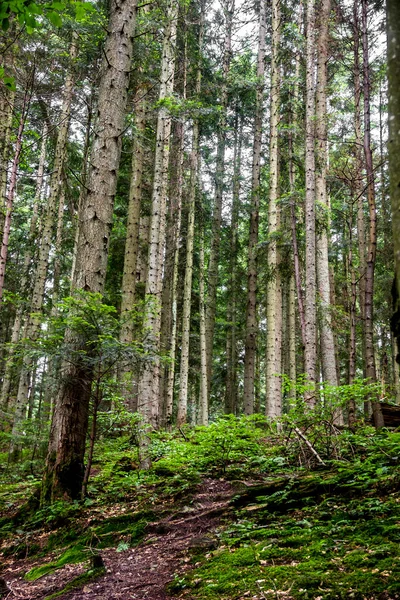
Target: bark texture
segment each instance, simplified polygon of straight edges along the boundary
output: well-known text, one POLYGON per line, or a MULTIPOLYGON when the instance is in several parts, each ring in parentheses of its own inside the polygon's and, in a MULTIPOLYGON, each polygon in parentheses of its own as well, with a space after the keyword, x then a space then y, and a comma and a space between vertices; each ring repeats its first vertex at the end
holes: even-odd
MULTIPOLYGON (((266 26, 266 0, 261 0, 260 5, 257 66, 257 81, 252 166, 252 180, 250 214, 250 224, 248 254, 248 272, 247 295, 245 353, 244 366, 244 412, 248 415, 254 413, 254 386, 257 340, 257 255, 259 232, 260 178, 262 135, 263 127, 265 72, 266 26)), ((277 68, 276 59, 276 49, 277 35, 273 24, 273 39, 272 78, 271 111, 277 108, 273 106, 277 92, 279 96, 279 89, 274 88, 277 68)), ((272 12, 277 10, 273 2, 272 12)), ((271 140, 273 127, 271 123, 271 140)))
POLYGON ((270 184, 269 197, 268 262, 269 278, 267 292, 267 303, 266 307, 267 327, 266 354, 266 415, 273 418, 281 416, 282 411, 282 395, 281 386, 282 360, 282 284, 280 270, 280 258, 277 238, 281 222, 280 208, 278 204, 279 194, 279 146, 278 129, 280 117, 280 68, 278 58, 280 39, 280 0, 272 0, 272 48, 271 71, 271 102, 270 133, 270 184))
MULTIPOLYGON (((393 332, 397 342, 397 354, 400 347, 400 4, 395 0, 387 0, 387 30, 388 52, 388 80, 389 86, 388 91, 389 107, 389 141, 388 145, 389 159, 390 192, 392 212, 392 218, 395 265, 395 279, 393 287, 394 313, 391 323, 393 332)), ((395 366, 398 375, 398 365, 395 366)), ((399 354, 396 362, 400 361, 399 354)))
MULTIPOLYGON (((89 292, 102 292, 104 288, 109 241, 121 148, 121 137, 123 132, 132 54, 132 44, 137 6, 130 0, 112 0, 107 38, 105 44, 99 93, 97 123, 91 155, 91 169, 88 181, 88 189, 83 201, 81 209, 75 273, 73 287, 89 292)), ((84 473, 84 458, 93 372, 84 362, 77 361, 76 364, 63 364, 62 384, 56 400, 51 428, 47 460, 43 483, 42 501, 50 501, 60 496, 75 499, 80 497, 84 473)), ((67 340, 75 350, 88 351, 82 338, 72 331, 66 333, 67 340)))
MULTIPOLYGON (((159 388, 160 366, 157 356, 160 348, 161 304, 166 222, 166 210, 171 124, 171 117, 166 107, 162 106, 159 110, 157 122, 156 147, 154 166, 154 174, 148 258, 148 271, 146 283, 146 305, 144 319, 144 329, 148 346, 155 355, 155 359, 144 364, 139 377, 138 394, 138 410, 142 417, 144 430, 141 446, 141 463, 143 468, 148 468, 151 463, 146 451, 147 443, 146 428, 157 426, 159 411, 159 388)), ((162 51, 161 82, 159 97, 161 101, 172 95, 174 82, 176 33, 178 10, 178 1, 170 0, 168 6, 162 51)))
POLYGON ((329 57, 329 23, 331 7, 331 0, 322 0, 318 14, 318 25, 319 33, 317 51, 317 77, 316 100, 316 199, 320 209, 323 213, 323 226, 317 237, 317 272, 319 299, 319 323, 322 375, 324 381, 334 386, 338 384, 337 375, 334 336, 332 327, 329 264, 328 252, 329 248, 330 203, 327 187, 328 155, 327 139, 328 135, 327 120, 327 92, 328 80, 327 65, 329 57))
MULTIPOLYGON (((305 264, 306 268, 305 281, 305 315, 306 335, 305 358, 305 372, 311 384, 316 382, 316 361, 317 357, 316 348, 316 244, 315 221, 315 154, 314 150, 315 136, 315 67, 314 63, 315 45, 315 0, 307 0, 306 5, 306 155, 305 159, 306 177, 305 208, 305 239, 306 245, 305 264)), ((308 402, 311 409, 314 405, 313 393, 308 402)))

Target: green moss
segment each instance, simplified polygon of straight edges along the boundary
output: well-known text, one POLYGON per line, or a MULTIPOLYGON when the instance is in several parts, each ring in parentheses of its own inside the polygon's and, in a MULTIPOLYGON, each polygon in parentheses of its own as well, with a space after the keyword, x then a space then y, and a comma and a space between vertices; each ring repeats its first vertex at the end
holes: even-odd
POLYGON ((35 567, 25 574, 25 579, 29 581, 34 581, 68 564, 73 564, 81 562, 87 559, 87 550, 81 545, 76 545, 64 551, 57 560, 37 567, 35 567))
MULTIPOLYGON (((321 475, 316 475, 314 482, 320 496, 312 505, 300 497, 296 504, 302 508, 294 510, 285 501, 295 493, 311 491, 313 475, 288 485, 288 489, 281 490, 282 505, 278 507, 276 493, 257 498, 263 505, 262 510, 246 510, 245 501, 236 503, 244 507, 238 514, 238 520, 225 529, 221 536, 221 549, 207 555, 196 568, 184 577, 177 577, 169 587, 174 592, 185 590, 192 600, 228 600, 235 597, 260 595, 267 599, 287 596, 296 599, 318 598, 328 600, 353 598, 357 600, 377 598, 382 594, 395 598, 400 594, 400 562, 399 531, 397 524, 400 520, 399 494, 380 496, 376 487, 369 491, 369 495, 352 500, 347 500, 348 490, 328 485, 324 496, 321 491, 321 475), (265 508, 265 504, 276 509, 275 514, 265 508)), ((249 494, 247 500, 258 501, 249 494)), ((326 479, 331 480, 336 476, 332 473, 326 479)), ((355 485, 359 478, 353 472, 355 485)))
POLYGON ((87 583, 93 581, 98 578, 104 575, 106 571, 105 568, 100 568, 96 569, 91 569, 80 575, 75 578, 69 582, 67 584, 63 589, 56 592, 50 595, 45 597, 44 600, 52 600, 74 589, 81 587, 87 583))

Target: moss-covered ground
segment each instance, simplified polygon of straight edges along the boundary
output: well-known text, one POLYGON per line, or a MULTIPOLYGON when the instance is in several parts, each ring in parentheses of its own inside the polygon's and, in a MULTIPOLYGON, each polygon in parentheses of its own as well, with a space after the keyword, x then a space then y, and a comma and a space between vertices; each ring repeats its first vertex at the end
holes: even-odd
MULTIPOLYGON (((25 578, 34 581, 69 564, 87 561, 93 553, 109 547, 121 552, 140 543, 147 532, 147 524, 190 508, 194 489, 205 478, 230 480, 235 491, 221 525, 213 535, 219 541, 216 549, 199 548, 190 552, 191 569, 176 574, 169 587, 169 594, 194 599, 285 598, 289 599, 380 598, 400 598, 400 433, 387 431, 375 432, 371 427, 362 427, 354 432, 337 430, 330 424, 312 423, 302 429, 315 453, 288 427, 280 432, 262 418, 238 419, 229 416, 208 427, 155 434, 152 443, 153 468, 148 472, 138 471, 137 449, 130 437, 104 438, 98 443, 87 499, 77 503, 58 502, 50 507, 39 508, 33 501, 21 511, 21 505, 40 483, 40 470, 33 474, 22 494, 17 490, 18 478, 24 482, 23 468, 7 477, 1 490, 3 518, 0 522, 1 551, 5 559, 19 560, 26 567, 25 578)), ((101 572, 90 568, 69 583, 76 588, 92 577, 99 577, 101 572)))

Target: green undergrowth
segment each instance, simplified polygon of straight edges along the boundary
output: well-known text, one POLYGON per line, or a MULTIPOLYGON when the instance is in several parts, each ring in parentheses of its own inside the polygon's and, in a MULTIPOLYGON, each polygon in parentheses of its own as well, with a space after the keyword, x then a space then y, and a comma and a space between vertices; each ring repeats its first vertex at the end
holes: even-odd
MULTIPOLYGON (((146 533, 148 523, 178 512, 190 505, 198 483, 208 478, 230 480, 237 492, 227 513, 225 526, 219 535, 219 548, 202 558, 197 552, 195 568, 184 577, 177 576, 170 589, 176 594, 200 599, 265 598, 374 598, 387 592, 390 598, 400 597, 399 547, 400 499, 397 491, 400 487, 400 432, 377 431, 370 427, 359 427, 355 432, 338 430, 326 416, 301 413, 297 420, 283 419, 282 428, 260 416, 242 418, 224 417, 207 427, 186 428, 152 434, 150 449, 153 465, 148 472, 139 471, 136 438, 131 432, 124 437, 104 437, 97 443, 87 499, 72 503, 60 501, 50 506, 19 512, 18 519, 7 513, 0 523, 3 555, 21 559, 36 557, 40 563, 26 575, 31 581, 70 563, 86 561, 91 551, 114 548, 121 552, 140 543, 146 533), (307 442, 295 432, 300 429, 307 442)), ((8 480, 0 491, 15 490, 16 480, 8 480)), ((32 490, 34 483, 29 482, 27 489, 32 490)))
POLYGON ((400 454, 400 434, 382 432, 372 436, 356 448, 355 439, 353 460, 333 460, 326 470, 307 472, 299 470, 289 475, 268 478, 260 485, 253 486, 237 496, 233 504, 237 507, 235 518, 230 518, 219 534, 219 548, 200 559, 198 555, 194 558, 194 569, 184 576, 176 576, 169 590, 183 598, 207 600, 229 600, 233 598, 345 599, 400 598, 400 470, 398 465, 400 454))

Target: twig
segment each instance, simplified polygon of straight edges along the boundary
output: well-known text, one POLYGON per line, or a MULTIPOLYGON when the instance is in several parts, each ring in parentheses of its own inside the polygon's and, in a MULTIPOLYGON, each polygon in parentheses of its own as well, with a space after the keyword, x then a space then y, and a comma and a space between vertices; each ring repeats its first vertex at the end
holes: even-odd
POLYGON ((314 448, 311 443, 300 430, 296 427, 294 430, 298 436, 302 439, 310 450, 315 456, 321 465, 326 466, 326 465, 317 452, 314 448))

